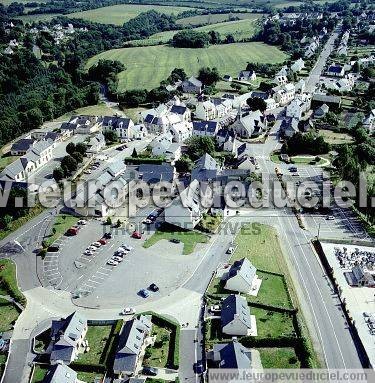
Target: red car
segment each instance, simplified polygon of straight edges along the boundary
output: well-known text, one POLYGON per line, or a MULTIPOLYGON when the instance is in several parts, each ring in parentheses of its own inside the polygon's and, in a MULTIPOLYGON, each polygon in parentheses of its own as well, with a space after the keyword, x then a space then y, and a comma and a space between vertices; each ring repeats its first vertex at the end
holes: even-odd
POLYGON ((131 237, 136 239, 140 239, 142 238, 141 234, 137 231, 134 231, 131 236, 131 237))
POLYGON ((102 245, 104 245, 108 243, 108 242, 105 238, 101 238, 98 242, 102 245))
POLYGON ((77 235, 79 231, 80 230, 76 227, 72 227, 68 229, 67 234, 71 236, 77 235))

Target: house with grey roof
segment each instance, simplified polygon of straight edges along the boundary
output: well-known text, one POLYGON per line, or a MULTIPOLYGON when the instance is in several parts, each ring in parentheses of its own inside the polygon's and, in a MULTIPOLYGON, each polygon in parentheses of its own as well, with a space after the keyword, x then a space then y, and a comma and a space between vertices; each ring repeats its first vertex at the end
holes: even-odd
POLYGON ((258 369, 262 368, 259 351, 252 349, 248 349, 240 344, 237 339, 233 339, 231 342, 214 344, 213 349, 208 352, 207 358, 214 366, 218 368, 243 370, 258 369))
POLYGON ((329 106, 327 104, 323 104, 315 110, 314 114, 314 118, 319 119, 324 118, 326 114, 327 114, 329 110, 329 106))
POLYGON ((137 371, 141 366, 140 356, 145 347, 145 340, 151 332, 152 325, 150 316, 141 315, 139 318, 135 318, 129 321, 124 322, 123 326, 119 335, 119 339, 113 367, 114 374, 123 377, 129 377, 136 374, 137 371))
POLYGON ((198 94, 202 92, 202 89, 203 85, 201 81, 194 77, 190 77, 190 78, 182 82, 182 86, 183 92, 188 93, 198 94))
POLYGON ((78 373, 69 367, 63 364, 58 364, 56 365, 51 366, 43 380, 42 383, 82 383, 82 381, 78 380, 77 374, 78 373))
POLYGON ((164 163, 165 164, 140 164, 138 168, 139 178, 148 184, 152 185, 161 182, 161 181, 166 182, 173 183, 175 179, 176 174, 175 169, 172 165, 164 163))
POLYGON ((244 112, 244 113, 240 110, 235 121, 230 127, 238 136, 244 138, 249 139, 249 138, 258 136, 263 133, 267 125, 267 123, 263 114, 263 113, 258 110, 256 111, 244 112))
POLYGON ((114 131, 119 139, 120 140, 126 140, 134 137, 131 137, 132 128, 134 127, 134 123, 130 118, 114 116, 105 116, 101 118, 102 127, 103 131, 114 131))
POLYGON ((215 137, 219 129, 219 123, 215 121, 193 121, 193 135, 200 136, 206 136, 215 137))
POLYGON ((285 117, 282 121, 282 122, 280 126, 280 132, 282 136, 287 137, 292 137, 295 133, 299 132, 299 128, 298 126, 299 122, 299 118, 289 117, 285 117))
POLYGON ((375 287, 375 278, 372 274, 367 271, 366 271, 360 266, 358 265, 354 267, 353 268, 351 272, 345 272, 344 275, 349 285, 353 287, 375 287))
POLYGON ((221 322, 222 332, 225 334, 238 336, 243 335, 245 336, 250 334, 252 325, 251 321, 250 308, 247 304, 247 300, 243 296, 232 294, 225 298, 222 302, 221 309, 221 322))
POLYGON ((25 155, 28 150, 30 150, 36 142, 36 140, 32 138, 22 138, 13 143, 11 147, 10 152, 12 156, 21 156, 25 155))
POLYGON ((240 260, 238 260, 233 263, 226 274, 222 275, 225 282, 225 289, 232 291, 245 293, 249 293, 253 288, 257 278, 256 269, 247 258, 243 258, 240 260))
POLYGON ((104 136, 102 133, 98 133, 91 137, 90 137, 89 141, 87 145, 87 152, 89 155, 93 155, 99 153, 106 145, 105 137, 104 136))
POLYGON ((209 154, 206 153, 196 161, 191 173, 191 180, 205 181, 216 178, 217 175, 220 170, 220 167, 216 160, 209 154))
POLYGON ((102 126, 102 118, 97 116, 90 116, 81 115, 77 116, 73 116, 68 122, 64 122, 60 127, 61 131, 68 130, 72 131, 74 135, 75 134, 89 134, 98 132, 102 126))
POLYGON ((256 73, 253 71, 247 71, 245 70, 240 72, 237 78, 240 81, 255 81, 256 79, 256 73))
POLYGON ((74 312, 66 318, 63 318, 59 320, 53 320, 52 323, 50 337, 51 335, 52 348, 50 356, 50 364, 58 364, 60 363, 69 364, 75 360, 80 350, 80 348, 87 332, 88 327, 86 318, 77 312, 74 312))

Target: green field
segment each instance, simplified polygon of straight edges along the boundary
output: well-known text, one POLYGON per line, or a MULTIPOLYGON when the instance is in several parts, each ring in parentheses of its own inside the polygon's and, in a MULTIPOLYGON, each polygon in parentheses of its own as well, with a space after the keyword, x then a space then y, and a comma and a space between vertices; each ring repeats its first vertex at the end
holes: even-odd
POLYGON ((250 43, 219 45, 214 45, 203 49, 175 48, 167 46, 157 46, 126 48, 110 50, 97 55, 91 58, 85 67, 88 68, 102 59, 117 60, 123 63, 127 69, 119 74, 119 91, 124 91, 125 89, 140 88, 151 89, 159 85, 160 82, 168 77, 173 69, 177 67, 185 69, 187 75, 196 75, 200 68, 206 66, 215 67, 216 65, 221 75, 228 74, 236 76, 240 70, 246 69, 247 62, 277 63, 282 62, 287 59, 287 55, 276 47, 257 42, 250 43))
MULTIPOLYGON (((236 42, 239 42, 245 39, 253 36, 256 30, 256 19, 243 19, 245 20, 230 21, 194 28, 194 30, 202 32, 208 32, 213 31, 218 32, 221 36, 223 38, 229 34, 233 35, 236 42)), ((146 39, 134 40, 127 42, 136 45, 148 46, 151 45, 156 45, 164 43, 168 43, 178 31, 163 31, 155 34, 146 39)))
POLYGON ((261 348, 257 350, 259 350, 261 358, 263 368, 300 368, 300 363, 293 348, 261 348))
POLYGON ((175 22, 178 24, 184 26, 197 26, 205 24, 212 24, 224 22, 231 21, 231 18, 238 18, 242 20, 248 19, 252 20, 260 18, 264 15, 263 14, 251 13, 239 13, 233 12, 235 13, 214 14, 202 15, 192 16, 180 19, 175 22))
POLYGON ((126 22, 143 12, 151 10, 155 10, 161 13, 170 14, 174 14, 176 15, 184 11, 193 9, 192 8, 172 6, 146 5, 140 5, 122 4, 84 11, 68 14, 67 17, 80 18, 91 21, 106 24, 122 25, 126 22))

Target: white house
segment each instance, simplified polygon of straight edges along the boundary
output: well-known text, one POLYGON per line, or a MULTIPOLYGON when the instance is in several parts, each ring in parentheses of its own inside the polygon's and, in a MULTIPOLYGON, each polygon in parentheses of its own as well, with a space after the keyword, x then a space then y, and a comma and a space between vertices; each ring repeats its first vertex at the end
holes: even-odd
POLYGON ((78 379, 77 372, 72 369, 69 367, 63 364, 58 364, 50 367, 44 379, 43 378, 43 382, 52 383, 83 383, 82 381, 78 379))
POLYGON ((190 137, 192 136, 192 134, 193 126, 191 122, 187 122, 183 121, 185 122, 178 122, 170 126, 169 131, 172 134, 173 138, 173 142, 180 143, 184 142, 186 140, 190 137))
POLYGON ((244 114, 240 110, 234 123, 230 127, 237 135, 243 138, 252 138, 250 137, 259 136, 263 132, 266 127, 266 121, 261 111, 251 111, 244 114))
POLYGON ((201 102, 200 103, 199 101, 196 107, 195 115, 197 119, 204 120, 212 120, 216 118, 216 108, 214 104, 214 103, 209 100, 201 102))
POLYGON ((269 111, 275 109, 279 106, 276 102, 274 98, 269 98, 265 100, 264 100, 266 104, 266 111, 269 111))
POLYGON ((363 123, 364 128, 368 129, 370 133, 371 131, 371 134, 375 127, 375 109, 373 109, 369 114, 369 115, 364 118, 363 123))
POLYGON ((133 138, 132 136, 134 125, 133 121, 128 118, 119 117, 115 116, 106 116, 102 118, 102 125, 103 131, 114 131, 119 139, 123 141, 128 139, 133 138))
POLYGON ((274 92, 274 98, 277 103, 282 106, 287 104, 292 100, 294 99, 295 95, 295 88, 294 84, 290 83, 287 83, 287 84, 273 88, 274 92))
POLYGON ((165 208, 165 221, 170 224, 186 229, 193 229, 202 218, 203 214, 208 210, 201 205, 200 189, 201 190, 199 181, 195 179, 191 182, 189 186, 181 192, 179 197, 173 200, 171 204, 165 208))
POLYGON ((106 143, 104 135, 101 133, 99 133, 91 137, 87 146, 87 153, 93 155, 99 153, 106 145, 106 143))
POLYGON ((256 79, 256 73, 253 71, 241 71, 238 76, 238 80, 241 81, 255 81, 256 79))
POLYGON ((301 119, 303 113, 310 109, 311 105, 311 96, 307 94, 303 94, 292 100, 286 108, 286 116, 289 117, 293 117, 299 119, 301 119))
POLYGON ((182 82, 182 88, 185 93, 189 93, 198 94, 202 92, 202 88, 203 86, 202 82, 194 77, 190 77, 189 79, 182 82))
POLYGON ((60 128, 63 132, 65 130, 69 130, 73 131, 73 134, 90 134, 95 133, 101 130, 102 124, 102 119, 97 116, 87 116, 81 115, 79 116, 75 116, 70 119, 69 122, 64 122, 60 128))
POLYGON ((291 66, 291 70, 296 73, 300 72, 305 66, 305 63, 303 59, 301 58, 298 59, 298 60, 294 62, 291 66))
POLYGON ((219 123, 215 121, 193 121, 193 135, 200 136, 206 136, 215 137, 219 129, 219 123))
POLYGON ((248 305, 245 297, 239 295, 231 294, 224 299, 221 306, 221 323, 222 331, 224 334, 236 336, 245 336, 250 335, 252 326, 251 320, 250 309, 248 305))
POLYGON ((225 281, 225 289, 232 291, 246 293, 246 294, 252 291, 257 280, 256 269, 250 262, 246 257, 242 259, 234 262, 231 266, 227 274, 222 277, 225 281))

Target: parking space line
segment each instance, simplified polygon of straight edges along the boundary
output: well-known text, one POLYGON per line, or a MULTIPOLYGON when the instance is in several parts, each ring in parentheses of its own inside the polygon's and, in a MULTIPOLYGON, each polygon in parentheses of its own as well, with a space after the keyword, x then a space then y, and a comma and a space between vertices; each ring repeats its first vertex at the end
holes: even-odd
POLYGON ((90 278, 88 281, 88 282, 98 284, 102 283, 101 282, 95 281, 90 278))
POLYGON ((103 280, 106 278, 100 276, 94 275, 90 278, 95 278, 103 280))
POLYGON ((52 273, 47 274, 51 276, 53 275, 56 275, 61 274, 59 272, 56 272, 52 273))

